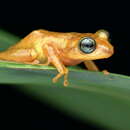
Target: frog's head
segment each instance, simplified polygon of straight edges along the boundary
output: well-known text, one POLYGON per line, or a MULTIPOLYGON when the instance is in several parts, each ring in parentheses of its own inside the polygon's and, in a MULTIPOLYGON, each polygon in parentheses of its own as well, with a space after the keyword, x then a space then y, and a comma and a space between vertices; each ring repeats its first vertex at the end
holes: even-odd
POLYGON ((109 39, 109 33, 107 31, 103 30, 100 30, 98 31, 94 34, 87 34, 87 33, 82 35, 76 42, 75 46, 71 51, 69 54, 73 55, 75 57, 72 59, 88 60, 93 60, 107 58, 111 56, 114 52, 113 46, 110 44, 109 39))

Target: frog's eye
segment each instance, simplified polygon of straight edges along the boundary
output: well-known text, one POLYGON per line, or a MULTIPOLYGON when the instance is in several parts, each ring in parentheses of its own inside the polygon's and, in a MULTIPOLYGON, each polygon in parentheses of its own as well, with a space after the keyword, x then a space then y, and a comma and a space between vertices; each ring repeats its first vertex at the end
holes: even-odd
POLYGON ((88 54, 93 52, 96 48, 96 44, 95 40, 89 37, 87 37, 82 39, 81 39, 79 43, 80 49, 81 51, 88 54))

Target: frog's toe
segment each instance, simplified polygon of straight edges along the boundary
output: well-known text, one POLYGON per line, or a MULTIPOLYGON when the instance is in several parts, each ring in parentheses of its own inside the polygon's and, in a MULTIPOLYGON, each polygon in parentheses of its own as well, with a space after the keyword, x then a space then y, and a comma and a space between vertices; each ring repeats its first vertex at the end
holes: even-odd
POLYGON ((69 85, 69 84, 68 80, 64 80, 64 85, 65 87, 69 85))
POLYGON ((107 75, 111 73, 106 70, 101 71, 105 74, 103 75, 107 75))
POLYGON ((58 82, 57 81, 57 78, 53 78, 52 81, 54 83, 58 82))

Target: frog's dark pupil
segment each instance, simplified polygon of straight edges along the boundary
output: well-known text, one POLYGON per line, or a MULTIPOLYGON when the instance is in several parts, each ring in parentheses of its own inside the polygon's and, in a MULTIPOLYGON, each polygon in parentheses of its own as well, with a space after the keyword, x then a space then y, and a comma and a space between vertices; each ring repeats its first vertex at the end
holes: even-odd
POLYGON ((84 52, 85 53, 90 53, 94 51, 96 47, 96 43, 95 40, 91 39, 93 38, 87 37, 83 39, 80 41, 80 50, 84 52))
POLYGON ((90 48, 93 47, 93 44, 91 43, 87 44, 83 44, 83 46, 90 48))

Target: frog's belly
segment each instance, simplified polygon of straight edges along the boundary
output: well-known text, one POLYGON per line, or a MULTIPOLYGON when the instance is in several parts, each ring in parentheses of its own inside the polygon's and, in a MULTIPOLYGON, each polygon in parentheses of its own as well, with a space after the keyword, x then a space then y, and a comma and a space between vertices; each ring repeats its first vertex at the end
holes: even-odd
POLYGON ((61 58, 62 63, 67 66, 71 66, 79 64, 83 61, 79 60, 81 61, 77 60, 74 60, 66 58, 61 58))

